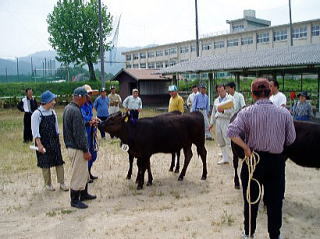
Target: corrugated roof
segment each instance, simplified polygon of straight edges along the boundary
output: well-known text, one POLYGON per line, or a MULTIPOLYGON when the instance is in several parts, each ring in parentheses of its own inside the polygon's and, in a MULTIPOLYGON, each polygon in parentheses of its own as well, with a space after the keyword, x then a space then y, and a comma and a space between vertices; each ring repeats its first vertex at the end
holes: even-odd
POLYGON ((138 81, 141 80, 167 80, 169 79, 165 77, 160 74, 159 75, 159 70, 151 69, 134 69, 130 68, 132 69, 121 69, 113 78, 114 81, 115 79, 115 78, 123 72, 127 73, 128 74, 136 80, 138 81))
POLYGON ((260 49, 255 51, 251 51, 232 53, 217 54, 205 57, 200 57, 192 61, 180 63, 174 66, 163 69, 159 71, 162 74, 167 74, 189 72, 221 71, 227 71, 251 68, 268 68, 273 67, 311 65, 320 64, 320 44, 310 44, 312 45, 272 48, 260 49))

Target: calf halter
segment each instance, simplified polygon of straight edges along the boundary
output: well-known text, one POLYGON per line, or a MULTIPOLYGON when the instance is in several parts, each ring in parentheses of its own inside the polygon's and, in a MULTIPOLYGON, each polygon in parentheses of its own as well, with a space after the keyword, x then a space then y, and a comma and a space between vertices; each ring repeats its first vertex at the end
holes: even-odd
POLYGON ((254 170, 255 172, 256 167, 260 160, 260 155, 253 151, 251 155, 249 156, 245 156, 245 157, 242 161, 242 162, 246 162, 248 169, 248 184, 246 192, 246 199, 249 205, 249 236, 253 236, 251 234, 251 205, 253 205, 259 202, 261 198, 262 192, 263 194, 263 189, 261 186, 261 185, 257 179, 253 178, 254 170), (251 186, 251 182, 256 182, 256 183, 258 186, 258 192, 259 192, 256 200, 255 201, 251 201, 251 189, 250 191, 251 186))

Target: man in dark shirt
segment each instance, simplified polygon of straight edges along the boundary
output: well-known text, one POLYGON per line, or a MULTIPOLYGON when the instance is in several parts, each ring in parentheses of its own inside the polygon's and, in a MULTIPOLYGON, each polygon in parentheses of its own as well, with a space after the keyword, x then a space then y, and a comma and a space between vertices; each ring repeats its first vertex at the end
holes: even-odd
POLYGON ((26 95, 24 98, 23 97, 19 103, 18 102, 17 108, 22 112, 24 112, 24 121, 23 119, 24 127, 23 138, 25 143, 26 143, 33 140, 33 138, 31 128, 31 117, 32 113, 38 108, 36 100, 33 96, 33 91, 31 88, 27 88, 25 91, 26 95))
MULTIPOLYGON (((255 104, 242 109, 238 114, 235 120, 229 124, 227 134, 230 139, 242 148, 247 157, 251 156, 254 150, 260 156, 260 160, 257 164, 253 174, 253 178, 259 181, 264 187, 264 197, 267 209, 268 221, 268 231, 270 239, 280 239, 280 229, 282 225, 282 201, 284 197, 285 187, 285 160, 282 153, 285 145, 289 145, 294 142, 296 135, 293 120, 288 110, 283 107, 278 107, 269 100, 270 92, 268 79, 258 78, 251 84, 251 91, 255 104)), ((247 201, 247 193, 249 174, 247 165, 244 163, 241 172, 241 179, 243 188, 244 208, 244 233, 243 238, 253 238, 256 227, 256 223, 259 201, 255 204, 251 204, 251 222, 249 221, 249 205, 247 201), (251 224, 251 232, 249 229, 250 222, 251 224)), ((250 201, 256 201, 259 191, 256 182, 251 181, 250 187, 250 201)))
POLYGON ((83 87, 79 87, 74 90, 73 95, 73 101, 66 106, 63 115, 63 131, 64 141, 67 149, 68 155, 71 161, 72 169, 72 173, 71 177, 70 186, 71 206, 82 209, 89 207, 81 201, 87 200, 91 200, 96 198, 96 196, 88 194, 88 182, 89 178, 88 169, 88 160, 92 159, 88 148, 88 144, 85 126, 81 112, 80 107, 86 102, 86 98, 87 92, 83 87))

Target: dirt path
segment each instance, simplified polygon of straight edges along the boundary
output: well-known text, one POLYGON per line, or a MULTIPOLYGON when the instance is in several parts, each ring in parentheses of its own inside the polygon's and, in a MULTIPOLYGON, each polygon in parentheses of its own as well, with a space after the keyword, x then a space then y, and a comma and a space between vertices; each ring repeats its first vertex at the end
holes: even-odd
MULTIPOLYGON (((94 173, 100 178, 90 186, 89 191, 97 195, 97 200, 90 202, 88 210, 77 210, 69 206, 69 193, 58 190, 51 192, 44 191, 41 173, 39 169, 17 174, 0 176, 0 238, 144 238, 148 239, 159 238, 205 238, 230 239, 239 238, 242 230, 242 201, 241 192, 233 189, 233 170, 231 165, 218 166, 217 145, 213 142, 207 142, 208 158, 208 177, 207 181, 201 181, 202 165, 201 160, 197 158, 195 150, 185 178, 183 182, 177 182, 178 175, 168 171, 172 155, 158 154, 152 157, 151 161, 154 179, 154 186, 146 187, 141 191, 137 191, 134 181, 125 179, 128 167, 127 154, 120 151, 118 141, 101 141, 99 157, 93 168, 94 173)), ((288 161, 286 175, 287 183, 283 214, 283 225, 282 230, 284 238, 296 239, 300 238, 315 239, 320 239, 320 171, 312 169, 304 169, 288 161)), ((257 239, 267 239, 266 214, 262 206, 260 207, 257 232, 257 239)), ((66 157, 65 171, 68 183, 70 163, 66 157)), ((54 186, 58 188, 54 172, 53 176, 54 186)), ((133 178, 135 178, 137 169, 135 164, 133 178)))

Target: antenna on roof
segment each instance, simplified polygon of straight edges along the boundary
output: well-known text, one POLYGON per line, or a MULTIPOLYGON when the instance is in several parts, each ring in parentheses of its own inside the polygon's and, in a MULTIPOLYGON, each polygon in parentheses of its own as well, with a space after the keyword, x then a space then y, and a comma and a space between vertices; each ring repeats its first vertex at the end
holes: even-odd
POLYGON ((117 51, 118 38, 119 34, 119 29, 121 17, 121 13, 120 16, 118 20, 117 26, 115 31, 114 34, 111 45, 112 45, 110 50, 109 57, 109 61, 111 67, 112 63, 116 61, 117 51))

